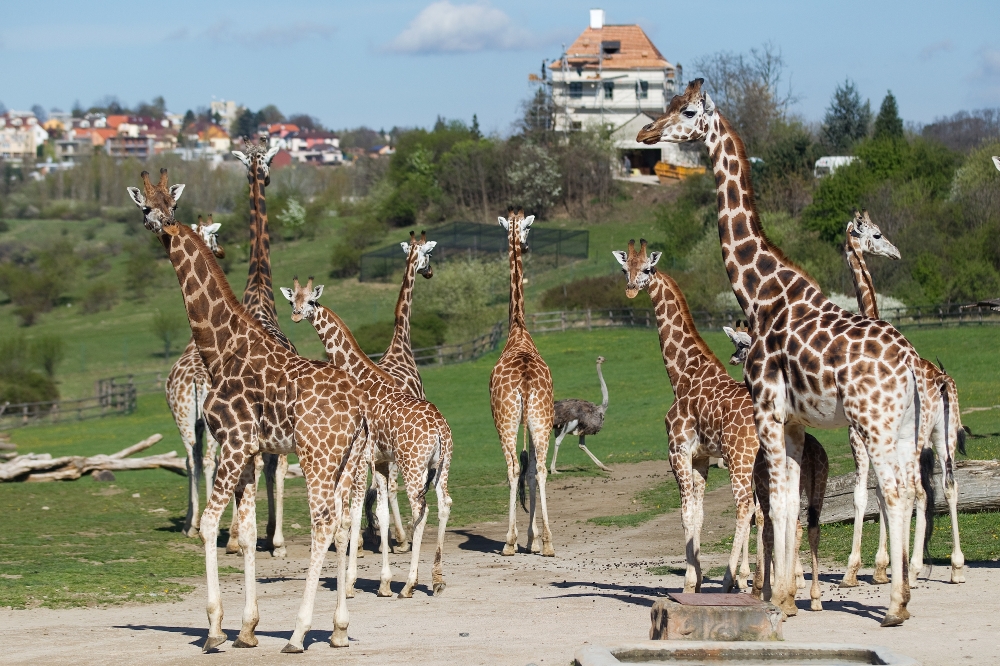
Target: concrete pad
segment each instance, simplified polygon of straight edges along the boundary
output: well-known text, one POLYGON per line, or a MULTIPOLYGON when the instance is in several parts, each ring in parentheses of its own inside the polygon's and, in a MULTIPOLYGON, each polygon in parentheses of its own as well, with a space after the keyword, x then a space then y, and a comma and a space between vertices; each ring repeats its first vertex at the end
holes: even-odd
POLYGON ((801 663, 806 662, 815 666, 849 666, 853 664, 883 664, 895 666, 921 666, 916 660, 893 652, 883 647, 847 644, 820 644, 760 642, 718 642, 702 641, 680 642, 646 641, 610 647, 591 645, 580 647, 574 655, 574 665, 579 666, 616 666, 620 664, 651 664, 672 663, 676 664, 735 663, 755 665, 801 663))

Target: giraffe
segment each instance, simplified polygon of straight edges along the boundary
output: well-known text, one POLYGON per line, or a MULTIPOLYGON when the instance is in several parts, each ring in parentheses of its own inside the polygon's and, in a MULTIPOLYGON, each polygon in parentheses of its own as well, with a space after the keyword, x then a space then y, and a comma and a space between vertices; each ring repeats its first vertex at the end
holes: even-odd
MULTIPOLYGON (((956 388, 953 380, 940 368, 921 358, 914 370, 932 390, 922 397, 922 410, 931 423, 920 426, 923 431, 930 430, 927 445, 921 452, 921 472, 915 482, 917 517, 909 576, 911 585, 915 584, 923 566, 923 545, 928 521, 933 522, 933 489, 930 485, 933 462, 933 448, 938 450, 943 469, 949 470, 941 476, 952 519, 953 541, 951 579, 953 583, 964 582, 964 556, 961 551, 957 520, 957 487, 954 481, 953 466, 956 447, 964 453, 964 431, 961 427, 956 388)), ((874 286, 864 258, 864 253, 900 259, 900 252, 871 220, 867 210, 857 211, 847 225, 844 250, 846 261, 851 272, 861 315, 870 319, 880 319, 874 286)), ((861 542, 867 499, 868 460, 863 439, 854 428, 850 428, 850 442, 857 469, 857 478, 854 495, 855 515, 852 549, 841 587, 858 586, 857 573, 861 565, 861 542)), ((880 519, 879 540, 873 583, 889 583, 886 568, 889 558, 887 553, 884 509, 879 496, 880 519)))
MULTIPOLYGON (((391 570, 389 566, 387 489, 384 475, 385 463, 394 462, 403 474, 404 484, 414 517, 410 572, 398 598, 410 598, 417 581, 420 548, 428 514, 426 493, 434 486, 438 502, 438 540, 433 569, 433 593, 436 597, 446 589, 442 569, 443 544, 451 503, 447 485, 453 446, 450 428, 444 418, 433 404, 401 390, 394 379, 364 354, 346 325, 336 314, 317 302, 323 291, 323 285, 314 286, 312 276, 304 287, 295 278, 292 289, 282 287, 282 292, 292 305, 292 320, 297 323, 305 319, 311 323, 323 341, 330 363, 349 372, 369 398, 371 406, 369 420, 370 433, 369 463, 377 470, 373 477, 377 488, 379 521, 382 540, 382 569, 378 596, 390 596, 391 570)), ((353 596, 364 484, 360 473, 356 482, 351 514, 350 560, 347 583, 347 595, 353 596)))
POLYGON ((748 539, 753 511, 752 475, 754 462, 759 446, 753 420, 753 406, 747 387, 732 378, 695 329, 686 300, 674 279, 654 268, 662 253, 654 251, 647 255, 645 239, 640 239, 640 250, 636 253, 634 240, 629 240, 628 251, 613 251, 626 276, 626 295, 633 299, 641 289, 647 290, 654 307, 663 361, 675 398, 665 418, 671 467, 679 487, 682 522, 685 534, 687 564, 684 592, 700 592, 702 579, 700 561, 700 537, 703 518, 703 501, 710 457, 723 457, 729 470, 737 512, 736 529, 726 574, 723 580, 723 590, 729 592, 735 585, 742 589, 750 570, 737 571, 741 554, 748 539))
MULTIPOLYGON (((273 292, 268 225, 264 187, 270 183, 269 166, 279 147, 269 147, 265 138, 257 143, 244 139, 244 151, 231 151, 247 168, 249 187, 251 222, 250 258, 247 280, 242 300, 243 306, 275 339, 280 345, 296 354, 295 347, 282 332, 278 324, 273 292)), ((286 553, 283 531, 284 481, 288 465, 286 454, 263 453, 255 465, 263 467, 268 500, 268 518, 266 530, 265 548, 271 551, 273 557, 282 558, 286 553)), ((233 541, 238 541, 238 534, 231 528, 227 552, 233 552, 233 541)), ((237 489, 236 504, 243 494, 237 489)), ((251 491, 256 492, 256 481, 251 491)), ((234 518, 233 526, 239 529, 234 518)))
MULTIPOLYGON (((810 589, 811 611, 822 611, 821 589, 818 570, 819 522, 828 478, 829 466, 828 456, 819 441, 809 433, 805 433, 801 469, 803 490, 807 500, 807 518, 812 569, 812 581, 810 589)), ((769 482, 766 462, 762 451, 758 449, 753 468, 753 475, 756 523, 758 527, 757 534, 757 564, 754 575, 752 593, 755 597, 771 600, 771 563, 773 548, 773 526, 769 517, 769 482)), ((744 365, 752 340, 748 328, 737 320, 737 328, 722 327, 736 348, 729 361, 731 365, 744 365)), ((805 588, 804 573, 799 554, 802 530, 800 521, 796 526, 795 563, 796 589, 805 588)), ((746 543, 744 549, 744 561, 748 558, 746 543)))
POLYGON ((682 95, 674 96, 664 114, 638 132, 637 140, 644 143, 702 141, 707 145, 717 186, 719 233, 724 263, 735 294, 754 331, 744 374, 751 389, 758 435, 768 465, 770 513, 774 525, 775 571, 772 601, 788 615, 796 615, 794 567, 795 527, 798 513, 800 468, 806 426, 832 428, 852 425, 865 435, 865 445, 887 507, 892 579, 890 601, 881 626, 898 626, 910 616, 906 608, 909 597, 906 548, 914 497, 913 472, 919 449, 919 378, 914 369, 919 358, 909 342, 889 324, 850 314, 826 299, 816 283, 765 237, 756 208, 748 159, 741 139, 702 89, 703 79, 694 79, 682 95))
MULTIPOLYGON (((522 275, 522 253, 534 216, 524 217, 523 211, 510 210, 507 218, 499 217, 498 222, 507 230, 510 274, 509 336, 504 348, 491 373, 489 384, 493 417, 506 461, 509 487, 509 526, 502 554, 509 557, 515 554, 517 541, 516 510, 518 482, 520 471, 516 447, 518 428, 523 423, 529 435, 529 451, 534 453, 543 524, 541 554, 554 557, 545 490, 548 441, 554 419, 553 392, 551 374, 525 326, 522 275)), ((535 520, 533 510, 529 525, 527 548, 530 552, 537 552, 535 520)))
MULTIPOLYGON (((188 508, 182 533, 191 538, 198 536, 200 528, 199 495, 199 484, 204 473, 206 493, 210 492, 215 474, 215 456, 217 445, 211 434, 204 426, 202 415, 204 399, 211 381, 193 338, 169 371, 165 386, 167 403, 177 426, 186 451, 189 489, 188 498, 188 508)), ((225 255, 224 249, 217 244, 217 233, 221 223, 213 223, 210 214, 208 224, 203 224, 203 217, 199 214, 197 223, 191 226, 202 238, 215 255, 222 259, 225 255)))
MULTIPOLYGON (((203 649, 208 651, 228 640, 221 626, 223 615, 219 583, 216 542, 221 514, 238 484, 245 486, 254 482, 254 457, 260 452, 297 453, 306 481, 312 526, 312 548, 304 595, 294 631, 283 652, 302 652, 304 636, 311 626, 316 589, 327 549, 335 538, 338 548, 338 595, 331 646, 347 647, 349 616, 346 603, 347 500, 360 457, 366 447, 359 440, 364 437, 367 397, 349 374, 326 363, 305 359, 285 348, 236 299, 222 271, 197 233, 174 220, 174 212, 185 185, 168 186, 167 169, 161 169, 159 182, 154 187, 147 172, 141 172, 144 188, 128 187, 130 198, 143 211, 144 225, 160 239, 177 274, 192 332, 212 382, 204 403, 204 420, 220 445, 220 459, 212 493, 202 518, 201 535, 205 545, 209 630, 203 649)), ((258 642, 254 632, 259 619, 256 597, 255 562, 256 521, 254 492, 247 492, 238 508, 240 524, 239 537, 244 556, 246 601, 241 631, 233 647, 255 647, 258 642)))
MULTIPOLYGON (((378 365, 396 380, 407 391, 416 398, 425 399, 422 381, 412 351, 410 337, 410 316, 412 309, 412 298, 415 275, 419 274, 428 280, 434 275, 430 260, 430 253, 438 243, 426 240, 426 233, 422 231, 419 241, 411 230, 409 242, 400 242, 407 259, 400 291, 395 310, 395 327, 390 345, 378 361, 378 365)), ((388 493, 397 543, 396 550, 404 553, 407 548, 407 533, 404 529, 400 514, 396 479, 398 472, 395 463, 390 463, 385 475, 388 479, 388 493)))

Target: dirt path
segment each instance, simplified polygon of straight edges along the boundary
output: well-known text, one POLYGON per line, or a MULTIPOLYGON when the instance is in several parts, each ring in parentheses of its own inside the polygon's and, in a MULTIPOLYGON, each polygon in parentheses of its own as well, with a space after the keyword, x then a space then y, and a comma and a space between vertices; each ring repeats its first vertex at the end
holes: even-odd
MULTIPOLYGON (((666 462, 620 465, 609 478, 553 478, 549 485, 556 558, 523 555, 507 558, 499 556, 507 524, 489 523, 449 531, 445 559, 446 593, 435 599, 422 583, 412 600, 377 599, 379 556, 369 553, 359 561, 359 595, 349 602, 351 648, 333 651, 328 645, 335 600, 332 578, 323 579, 305 655, 278 655, 292 630, 302 590, 309 543, 291 542, 286 560, 274 560, 262 553, 258 560, 260 601, 259 648, 240 651, 227 642, 219 653, 202 657, 198 648, 207 630, 204 584, 179 603, 99 609, 0 611, 4 663, 179 663, 194 659, 215 663, 270 663, 274 661, 391 664, 568 664, 575 649, 586 642, 610 644, 648 638, 650 606, 655 598, 682 586, 681 576, 653 576, 647 567, 683 564, 683 535, 677 513, 666 514, 637 528, 604 528, 586 522, 589 517, 624 513, 637 491, 670 477, 666 462)), ((839 571, 823 574, 825 612, 812 614, 800 599, 801 613, 784 624, 786 640, 881 644, 930 664, 990 664, 1000 659, 994 624, 1000 625, 1000 599, 989 591, 1000 585, 1000 565, 968 568, 966 585, 947 585, 947 569, 935 568, 931 581, 914 590, 910 608, 913 618, 900 628, 882 630, 878 625, 887 602, 888 587, 864 585, 843 595, 835 586, 839 571)), ((715 541, 733 529, 732 496, 726 487, 706 497, 705 541, 715 541)), ((238 633, 243 598, 241 575, 223 577, 224 625, 231 639, 238 633)), ((397 590, 401 587, 410 555, 391 555, 397 590)), ((421 574, 427 583, 433 548, 425 543, 421 574)), ((705 568, 725 563, 722 555, 705 556, 705 568)), ((220 555, 220 561, 239 566, 237 557, 220 555)), ((717 577, 705 589, 719 585, 717 577)))

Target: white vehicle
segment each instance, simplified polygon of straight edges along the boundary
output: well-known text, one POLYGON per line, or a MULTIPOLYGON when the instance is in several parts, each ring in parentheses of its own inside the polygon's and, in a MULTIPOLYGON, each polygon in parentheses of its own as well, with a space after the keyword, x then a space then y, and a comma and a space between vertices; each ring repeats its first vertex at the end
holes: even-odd
POLYGON ((814 177, 819 178, 833 174, 839 168, 847 165, 859 159, 853 156, 824 156, 816 161, 814 167, 814 177))

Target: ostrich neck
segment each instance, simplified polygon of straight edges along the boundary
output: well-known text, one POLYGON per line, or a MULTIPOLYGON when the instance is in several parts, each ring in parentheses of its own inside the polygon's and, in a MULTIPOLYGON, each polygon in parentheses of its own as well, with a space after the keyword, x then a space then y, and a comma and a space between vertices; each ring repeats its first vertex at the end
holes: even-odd
POLYGON ((169 259, 175 270, 181 288, 194 342, 211 375, 215 377, 220 375, 225 360, 235 354, 245 356, 251 347, 263 345, 271 351, 283 351, 246 311, 236 298, 211 252, 197 233, 184 225, 176 225, 179 231, 176 236, 165 235, 161 237, 167 249, 169 259))
POLYGON ((347 326, 339 316, 324 306, 317 304, 310 321, 323 343, 329 360, 333 365, 346 371, 356 378, 366 392, 376 391, 381 396, 380 389, 395 386, 395 381, 372 361, 362 350, 347 326))
POLYGON ((663 361, 672 387, 676 396, 684 383, 689 382, 697 375, 709 370, 725 373, 725 369, 712 353, 698 333, 693 324, 686 301, 677 284, 671 277, 658 271, 651 277, 647 290, 654 307, 663 361))
POLYGON ((844 250, 847 263, 851 271, 860 313, 870 319, 879 319, 880 317, 877 305, 876 294, 871 277, 866 265, 862 250, 849 230, 847 234, 844 250))
POLYGON ((609 396, 607 386, 603 377, 602 368, 602 364, 598 363, 597 366, 597 372, 601 386, 602 400, 601 409, 602 413, 607 409, 609 402, 609 396))
POLYGON ((516 329, 525 330, 524 313, 522 252, 519 236, 519 224, 512 219, 509 224, 510 228, 508 232, 509 246, 510 276, 509 334, 513 334, 516 329))
POLYGON ((412 308, 412 297, 418 253, 415 245, 411 245, 400 291, 395 310, 395 326, 392 340, 386 354, 392 351, 401 352, 411 349, 410 326, 410 315, 412 308))

